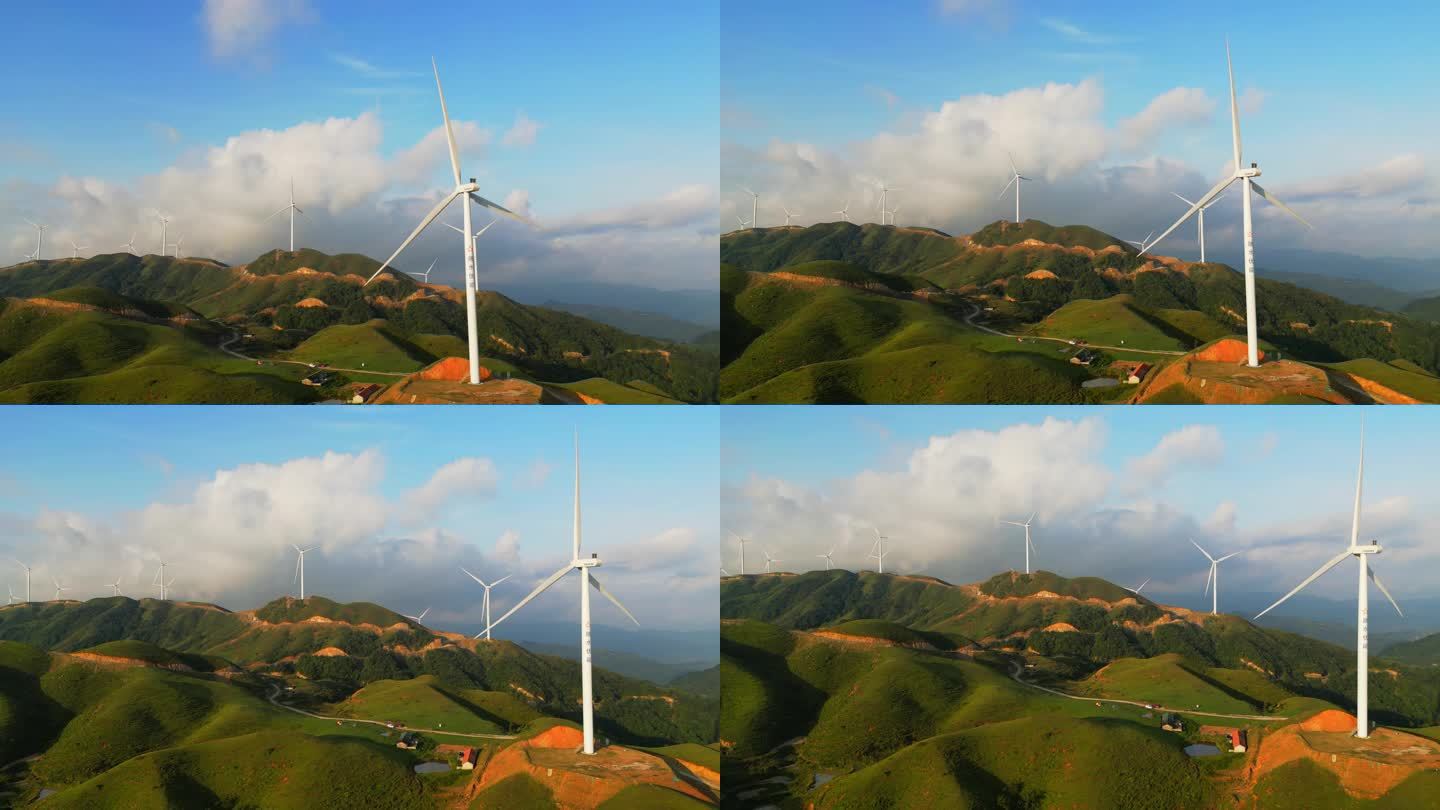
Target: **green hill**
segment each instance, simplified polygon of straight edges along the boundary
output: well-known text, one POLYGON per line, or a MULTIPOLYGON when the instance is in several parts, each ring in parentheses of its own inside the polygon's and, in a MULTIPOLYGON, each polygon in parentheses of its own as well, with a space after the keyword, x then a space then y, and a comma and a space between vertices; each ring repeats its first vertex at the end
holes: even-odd
POLYGON ((1395 643, 1382 648, 1379 654, 1388 659, 1410 664, 1426 666, 1434 666, 1440 663, 1440 633, 1436 633, 1415 640, 1395 643))
POLYGON ((283 597, 273 600, 255 611, 255 617, 271 623, 292 622, 302 622, 313 617, 322 617, 350 624, 371 624, 382 628, 398 624, 410 627, 418 627, 412 621, 395 612, 372 603, 361 602, 351 603, 338 603, 322 596, 310 595, 304 601, 291 597, 283 597))
POLYGON ((1087 299, 1071 300, 1033 326, 1033 334, 1066 339, 1083 339, 1094 344, 1163 351, 1187 351, 1218 338, 1232 335, 1232 330, 1199 312, 1187 310, 1148 310, 1135 304, 1133 296, 1122 294, 1099 300, 1087 299))
POLYGON ((423 675, 412 679, 374 681, 332 707, 333 715, 366 718, 386 718, 417 728, 442 728, 464 733, 510 733, 544 716, 513 692, 495 692, 451 687, 444 684, 434 675, 423 675))
POLYGON ((744 270, 767 272, 815 261, 840 261, 862 266, 872 271, 890 274, 918 274, 947 262, 959 255, 961 248, 956 240, 938 231, 869 224, 861 225, 834 221, 803 228, 769 228, 748 229, 724 234, 721 238, 721 261, 744 270))
POLYGON ((716 697, 720 694, 721 680, 719 665, 710 668, 683 674, 669 681, 669 686, 675 689, 709 697, 716 697))
POLYGON ((1011 246, 1027 240, 1033 240, 1049 245, 1064 247, 1081 247, 1097 250, 1113 247, 1131 253, 1136 251, 1128 243, 1090 227, 1082 225, 1054 226, 1039 220, 1029 219, 1020 224, 1009 220, 1000 220, 984 227, 972 234, 970 238, 975 244, 985 246, 1011 246))

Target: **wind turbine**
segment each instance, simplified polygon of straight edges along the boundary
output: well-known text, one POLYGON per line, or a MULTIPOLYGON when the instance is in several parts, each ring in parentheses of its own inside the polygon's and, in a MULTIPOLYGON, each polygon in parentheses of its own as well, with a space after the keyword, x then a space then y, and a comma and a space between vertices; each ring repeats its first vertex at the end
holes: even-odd
POLYGON ((764 555, 766 562, 765 569, 765 573, 770 573, 772 564, 784 561, 781 559, 773 558, 769 555, 768 551, 762 548, 762 554, 764 555))
POLYGON ((61 596, 63 591, 70 590, 70 588, 68 587, 61 586, 57 579, 52 576, 52 582, 55 588, 54 595, 54 601, 60 601, 62 597, 61 596))
POLYGON ((474 574, 463 568, 460 569, 484 588, 483 611, 486 625, 485 630, 480 633, 476 634, 475 638, 479 638, 483 635, 488 641, 491 637, 491 633, 490 592, 491 588, 501 583, 512 575, 507 575, 492 583, 486 583, 474 574))
POLYGON ((417 272, 410 274, 416 276, 421 276, 427 285, 429 283, 428 279, 435 265, 438 261, 438 259, 432 261, 432 263, 424 273, 417 272))
POLYGON ((741 187, 741 190, 752 197, 752 216, 750 220, 749 227, 753 228, 758 221, 758 199, 759 195, 755 192, 745 187, 741 187))
POLYGON ((1257 620, 1349 557, 1354 556, 1358 562, 1357 621, 1357 686, 1356 690, 1357 720, 1356 737, 1369 738, 1368 705, 1368 583, 1372 581, 1403 618, 1403 612, 1370 566, 1368 556, 1381 553, 1382 547, 1373 540, 1365 545, 1360 545, 1359 530, 1364 468, 1364 429, 1362 421, 1361 430, 1360 458, 1356 485, 1349 547, 1323 565, 1287 594, 1256 616, 1257 620))
POLYGON ((1022 182, 1031 180, 1031 178, 1021 175, 1013 162, 1013 157, 1007 151, 1007 157, 1009 160, 1012 170, 1012 176, 1010 180, 1001 192, 997 194, 997 198, 1003 196, 1006 191, 1008 191, 1011 185, 1015 185, 1016 215, 1016 223, 1021 223, 1021 191, 1020 186, 1022 182))
POLYGON ((14 594, 13 588, 7 585, 8 597, 7 604, 13 604, 19 601, 14 594))
POLYGON ((791 225, 791 219, 799 215, 798 213, 790 212, 787 207, 782 205, 782 209, 785 214, 785 226, 788 227, 791 225))
POLYGON ((166 229, 171 219, 160 214, 156 210, 156 215, 161 227, 161 241, 159 255, 163 256, 167 255, 168 249, 168 244, 166 238, 166 229))
POLYGON ((112 596, 122 596, 120 588, 120 583, 123 577, 119 578, 113 583, 108 586, 112 588, 112 596))
POLYGON ((74 240, 70 240, 70 244, 72 245, 73 253, 72 258, 76 259, 80 258, 80 250, 88 248, 88 246, 78 245, 74 240))
POLYGON ((1007 520, 999 520, 997 517, 997 522, 1020 527, 1023 527, 1025 535, 1025 573, 1031 573, 1031 553, 1033 549, 1033 545, 1031 539, 1030 528, 1036 513, 1033 512, 1024 522, 1019 522, 1007 520))
POLYGON ((1212 615, 1218 614, 1218 564, 1239 554, 1241 552, 1234 552, 1217 559, 1212 556, 1196 542, 1192 538, 1191 543, 1205 555, 1210 562, 1209 574, 1207 575, 1206 592, 1211 592, 1212 598, 1212 615))
POLYGON ((158 586, 160 591, 160 600, 163 601, 167 599, 167 593, 169 586, 174 584, 174 579, 167 579, 166 574, 166 569, 168 564, 161 560, 155 578, 152 579, 152 587, 158 586))
POLYGON ((25 571, 25 600, 27 603, 31 601, 30 576, 32 571, 31 567, 15 558, 15 562, 23 567, 25 571))
POLYGON ((749 227, 749 223, 740 216, 738 214, 736 217, 739 224, 739 229, 744 230, 749 227))
POLYGON ((132 236, 130 240, 121 247, 125 248, 129 252, 137 255, 134 243, 136 234, 132 231, 132 236))
POLYGON ((894 215, 898 213, 899 209, 898 204, 896 207, 885 212, 889 214, 890 218, 889 224, 895 225, 895 220, 894 215))
POLYGON ((1312 227, 1285 204, 1253 180, 1262 173, 1253 161, 1248 168, 1242 168, 1242 159, 1239 117, 1228 39, 1226 49, 1229 78, 1234 172, 1230 177, 1223 179, 1189 208, 1185 214, 1151 243, 1151 248, 1199 211, 1206 207, 1234 182, 1240 181, 1242 185, 1242 209, 1247 338, 1248 351, 1247 362, 1250 367, 1258 367, 1258 324, 1256 311, 1254 241, 1251 190, 1307 227, 1312 227))
POLYGON ((849 201, 847 200, 844 206, 840 210, 832 212, 841 216, 842 221, 849 222, 848 215, 848 209, 849 201))
POLYGON ((471 237, 472 224, 470 200, 520 221, 530 223, 527 219, 477 194, 479 186, 473 177, 467 182, 462 182, 458 150, 450 122, 436 65, 432 58, 432 68, 435 75, 454 178, 455 186, 426 216, 392 255, 365 283, 367 285, 375 280, 400 254, 423 231, 455 200, 464 197, 466 203, 463 207, 463 224, 469 365, 470 384, 480 384, 478 323, 475 252, 475 245, 471 237))
POLYGON ((743 537, 732 532, 732 536, 738 541, 740 548, 740 574, 741 576, 745 575, 745 545, 748 541, 743 537))
POLYGON ((183 235, 178 237, 176 242, 171 244, 170 247, 174 249, 174 258, 180 258, 180 247, 183 242, 183 235))
POLYGON ((295 213, 297 212, 308 217, 295 203, 294 199, 293 182, 293 176, 290 182, 290 191, 289 204, 266 218, 267 222, 274 217, 282 213, 290 212, 289 220, 290 228, 290 252, 295 252, 295 213))
POLYGON ((730 575, 723 566, 719 568, 721 575, 726 577, 730 576, 730 575))
POLYGON ((424 617, 428 612, 431 608, 427 607, 422 613, 417 616, 407 616, 405 617, 411 619, 418 624, 422 622, 424 617))
POLYGON ((1151 579, 1147 578, 1146 580, 1136 587, 1127 589, 1133 593, 1138 596, 1151 579))
POLYGON ((43 232, 50 226, 36 223, 26 219, 26 222, 36 229, 37 237, 37 245, 34 256, 37 261, 40 260, 43 246, 43 232))
POLYGON ((292 544, 292 546, 298 553, 297 563, 294 575, 292 577, 292 584, 297 578, 300 586, 300 600, 303 604, 305 598, 304 567, 304 554, 318 547, 313 546, 302 549, 296 545, 292 544))
POLYGON ((879 208, 882 215, 881 224, 886 224, 886 215, 895 213, 886 209, 887 193, 891 191, 899 191, 900 189, 886 187, 883 181, 878 183, 880 194, 879 208))
MULTIPOLYGON (((470 237, 473 243, 474 242, 479 239, 483 234, 486 231, 498 221, 498 219, 492 219, 492 221, 484 226, 470 237)), ((463 234, 465 232, 460 228, 448 223, 443 223, 449 228, 463 234)), ((478 250, 478 246, 474 249, 478 250)))
POLYGON ((580 462, 577 432, 575 439, 575 483, 573 513, 572 560, 544 581, 507 613, 488 627, 499 624, 573 570, 579 571, 580 588, 581 660, 582 686, 583 751, 586 755, 594 754, 594 733, 590 605, 589 589, 593 587, 613 603, 638 626, 639 622, 591 573, 591 569, 601 566, 602 562, 594 552, 587 558, 581 558, 580 462))
MULTIPOLYGON (((1212 200, 1206 205, 1198 209, 1197 213, 1198 225, 1198 236, 1200 259, 1201 264, 1206 262, 1205 253, 1205 237, 1204 214, 1205 210, 1212 206, 1224 196, 1223 193, 1212 200)), ((1173 195, 1190 205, 1195 206, 1194 202, 1173 191, 1173 195)))
POLYGON ((1154 233, 1153 228, 1142 241, 1130 240, 1125 240, 1125 241, 1138 247, 1143 251, 1154 233))
POLYGON ((880 533, 878 528, 874 529, 876 537, 876 541, 874 546, 872 546, 872 552, 868 556, 876 558, 878 562, 877 573, 884 573, 883 568, 883 559, 888 553, 885 549, 885 542, 888 538, 880 533))
POLYGON ((835 549, 832 545, 828 553, 815 556, 825 559, 827 563, 826 570, 831 570, 833 567, 833 561, 832 556, 835 549))

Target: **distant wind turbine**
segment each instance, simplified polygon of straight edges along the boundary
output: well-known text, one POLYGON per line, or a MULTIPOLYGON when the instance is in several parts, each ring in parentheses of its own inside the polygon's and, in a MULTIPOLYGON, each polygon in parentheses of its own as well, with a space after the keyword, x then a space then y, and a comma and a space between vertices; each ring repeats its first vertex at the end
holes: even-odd
POLYGON ((826 570, 831 570, 833 567, 833 561, 832 557, 835 549, 833 545, 827 553, 816 555, 818 558, 822 558, 826 560, 826 570))
POLYGON ((765 573, 770 573, 774 563, 783 562, 783 559, 772 558, 768 551, 762 548, 762 553, 765 558, 766 563, 765 566, 765 573))
MULTIPOLYGON (((492 220, 471 236, 472 243, 477 240, 492 226, 499 220, 492 218, 492 220)), ((464 231, 460 228, 445 222, 445 226, 463 235, 464 231)), ((476 250, 479 250, 477 245, 476 250)))
POLYGON ((878 566, 877 573, 884 573, 883 564, 884 557, 889 553, 885 548, 885 541, 889 538, 881 534, 877 527, 874 529, 876 540, 872 547, 872 551, 868 556, 877 559, 878 566))
POLYGON ((742 230, 748 229, 749 225, 745 219, 737 214, 736 218, 739 225, 739 229, 742 230))
POLYGON ((52 576, 52 582, 55 588, 54 595, 54 601, 60 601, 62 597, 62 592, 70 589, 69 587, 61 586, 57 579, 52 576))
POLYGON ((494 587, 512 576, 508 575, 492 583, 487 583, 466 569, 460 569, 484 588, 483 611, 486 628, 481 633, 475 634, 477 639, 484 636, 487 640, 491 638, 491 615, 490 608, 491 604, 490 591, 494 587))
POLYGON ((176 242, 171 244, 170 246, 174 251, 173 255, 176 259, 180 257, 180 248, 183 243, 183 235, 178 237, 176 242))
POLYGON ((732 536, 738 541, 740 550, 740 569, 739 573, 741 576, 745 575, 745 546, 748 541, 743 537, 732 532, 732 536))
POLYGON ((1154 233, 1153 228, 1143 241, 1128 240, 1124 240, 1131 244, 1135 245, 1143 250, 1147 245, 1149 240, 1153 235, 1154 233))
POLYGON ((1234 552, 1217 559, 1212 556, 1196 542, 1192 538, 1191 543, 1205 555, 1210 562, 1209 574, 1207 576, 1206 591, 1210 593, 1213 585, 1212 600, 1212 615, 1218 614, 1218 564, 1239 554, 1241 552, 1234 552))
POLYGON ((782 209, 785 214, 785 226, 787 227, 791 225, 791 219, 799 215, 798 213, 790 212, 787 207, 782 205, 782 209))
POLYGON ((471 201, 530 225, 528 219, 498 204, 478 195, 478 185, 472 177, 466 183, 462 178, 458 149, 451 125, 436 64, 432 58, 432 67, 435 76, 453 174, 454 187, 426 216, 396 250, 365 282, 366 286, 380 276, 412 241, 420 235, 455 200, 464 198, 463 215, 463 237, 465 264, 466 306, 470 384, 480 384, 476 264, 475 259, 475 244, 471 237, 472 228, 471 201))
POLYGON ((422 613, 417 616, 407 616, 405 617, 411 619, 418 624, 422 622, 425 616, 431 608, 427 607, 422 613))
POLYGON ((156 210, 156 217, 160 224, 160 246, 159 255, 162 256, 168 255, 168 245, 166 235, 167 226, 171 219, 160 214, 156 210))
POLYGON ((42 224, 38 224, 27 219, 25 221, 32 226, 36 230, 37 240, 37 245, 35 250, 34 257, 37 261, 41 259, 43 244, 43 232, 50 226, 42 224))
POLYGON ((294 575, 292 577, 292 583, 298 579, 299 585, 299 597, 302 604, 305 599, 304 558, 306 553, 313 550, 318 547, 313 546, 302 549, 296 545, 292 544, 292 546, 297 552, 297 562, 294 575))
POLYGON ((1005 187, 997 196, 997 198, 1003 196, 1006 191, 1008 191, 1011 185, 1015 185, 1015 193, 1016 211, 1015 220, 1017 224, 1021 222, 1021 184, 1026 181, 1031 181, 1031 178, 1021 175, 1015 165, 1012 156, 1007 153, 1008 158, 1012 169, 1012 177, 1005 187))
POLYGON ((726 569, 722 566, 719 568, 721 575, 726 577, 730 576, 726 569))
POLYGON ((296 204, 294 198, 294 185, 292 176, 290 183, 290 191, 289 204, 266 218, 267 222, 282 213, 289 212, 290 237, 290 245, 289 249, 292 254, 295 250, 295 213, 299 213, 309 218, 296 204))
POLYGON ((152 579, 152 587, 158 587, 160 592, 160 600, 164 602, 167 598, 169 586, 174 584, 175 579, 167 579, 167 575, 166 571, 168 564, 161 559, 155 578, 152 579))
POLYGON ((432 260, 432 262, 428 269, 423 273, 416 272, 410 275, 419 276, 423 278, 425 283, 429 284, 429 277, 435 265, 439 261, 438 260, 432 260))
POLYGON ((1150 248, 1158 243, 1191 217, 1214 201, 1224 190, 1238 180, 1242 186, 1242 210, 1248 365, 1254 367, 1259 366, 1258 331, 1255 290, 1254 236, 1252 218, 1252 190, 1308 228, 1310 224, 1253 180, 1262 174, 1257 164, 1252 162, 1248 168, 1243 167, 1238 107, 1228 41, 1226 47, 1232 121, 1233 175, 1223 179, 1189 208, 1186 213, 1151 243, 1150 248))
POLYGON ((848 208, 849 202, 848 199, 840 210, 832 212, 841 216, 842 221, 849 222, 848 208))
POLYGON ((1128 588, 1130 591, 1138 596, 1151 579, 1147 578, 1144 582, 1134 588, 1128 588))
MULTIPOLYGON (((886 215, 895 213, 886 209, 887 192, 899 191, 901 189, 893 188, 887 188, 883 181, 878 183, 878 187, 880 192, 879 209, 882 215, 880 224, 886 224, 886 215)), ((890 224, 894 224, 892 219, 890 224)))
POLYGON ((1033 547, 1031 537, 1030 528, 1036 513, 1033 512, 1025 521, 1021 522, 1006 520, 999 520, 998 517, 996 522, 1021 527, 1024 529, 1025 545, 1025 573, 1031 573, 1031 554, 1033 547))
POLYGON ((7 585, 8 597, 7 604, 13 604, 19 601, 15 595, 12 587, 7 585))
POLYGON ((88 246, 78 244, 72 240, 70 242, 71 246, 72 244, 73 254, 72 258, 76 259, 80 258, 80 251, 87 248, 88 246))
POLYGON ((591 632, 590 609, 590 587, 594 588, 613 603, 638 626, 638 620, 591 574, 591 570, 603 565, 598 555, 592 552, 588 558, 581 558, 580 462, 577 433, 575 440, 575 485, 573 510, 572 560, 550 576, 508 612, 490 626, 498 625, 573 570, 578 571, 580 578, 580 604, 583 748, 585 755, 594 754, 594 736, 591 632))
POLYGON ((752 197, 752 215, 749 222, 749 227, 754 228, 758 221, 758 200, 759 194, 743 186, 741 190, 752 197))
POLYGON ((31 597, 30 580, 32 571, 31 567, 15 558, 16 563, 22 566, 25 571, 25 600, 27 603, 31 601, 31 597))
POLYGON ((120 584, 123 578, 122 576, 113 583, 108 586, 112 588, 112 596, 122 596, 120 588, 120 584))
POLYGON ((1368 700, 1368 583, 1372 581, 1403 618, 1403 612, 1370 566, 1368 556, 1382 553, 1382 547, 1374 540, 1360 546, 1359 531, 1364 469, 1364 429, 1362 421, 1361 432, 1360 459, 1355 492, 1349 547, 1323 565, 1278 601, 1255 616, 1257 620, 1349 557, 1354 556, 1358 562, 1357 621, 1357 641, 1356 736, 1363 739, 1369 737, 1368 700))
MULTIPOLYGON (((1198 228, 1198 236, 1200 259, 1198 260, 1202 263, 1206 262, 1204 214, 1205 210, 1212 206, 1222 198, 1225 194, 1218 195, 1206 205, 1197 210, 1198 228)), ((1173 195, 1190 205, 1195 206, 1194 202, 1173 191, 1173 195)))
POLYGON ((134 243, 136 234, 132 231, 132 236, 130 240, 122 246, 128 253, 136 254, 136 249, 134 243))
POLYGON ((895 223, 895 214, 897 214, 900 209, 898 205, 895 208, 891 209, 887 212, 889 215, 890 220, 889 224, 893 226, 895 223))

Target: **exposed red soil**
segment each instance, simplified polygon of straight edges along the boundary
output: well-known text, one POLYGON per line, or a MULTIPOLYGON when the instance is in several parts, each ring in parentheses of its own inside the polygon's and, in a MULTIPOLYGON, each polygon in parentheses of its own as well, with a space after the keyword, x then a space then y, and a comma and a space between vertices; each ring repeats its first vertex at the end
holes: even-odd
POLYGON ((1440 742, 1386 728, 1377 728, 1367 740, 1354 737, 1355 716, 1339 710, 1326 710, 1300 723, 1284 726, 1264 738, 1249 777, 1250 786, 1276 768, 1299 759, 1306 759, 1335 774, 1346 793, 1357 798, 1373 800, 1382 796, 1412 774, 1420 770, 1440 768, 1440 742))

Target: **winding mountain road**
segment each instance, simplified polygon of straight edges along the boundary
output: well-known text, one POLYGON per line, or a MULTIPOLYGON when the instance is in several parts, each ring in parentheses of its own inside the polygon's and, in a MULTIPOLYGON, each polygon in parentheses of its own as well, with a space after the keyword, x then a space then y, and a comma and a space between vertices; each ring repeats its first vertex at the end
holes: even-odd
MULTIPOLYGON (((967 325, 980 331, 1002 337, 1054 342, 1068 345, 1071 341, 1067 339, 1030 335, 1019 335, 1002 332, 975 322, 974 319, 982 312, 982 308, 977 304, 972 304, 974 310, 963 319, 967 325)), ((1151 355, 1172 356, 1183 356, 1187 352, 1170 350, 1151 350, 1122 346, 1115 346, 1086 343, 1083 348, 1087 348, 1118 351, 1151 355)))
MULTIPOLYGON (((270 703, 280 708, 315 719, 367 724, 391 728, 386 722, 342 717, 326 716, 308 712, 280 702, 277 699, 281 691, 278 684, 271 684, 272 691, 267 697, 270 703)), ((465 733, 425 728, 406 727, 394 729, 404 732, 417 732, 468 738, 499 740, 514 740, 517 736, 511 735, 488 734, 478 733, 465 733)))
MULTIPOLYGON (((251 357, 230 348, 240 338, 241 334, 238 330, 232 330, 230 337, 222 341, 218 346, 219 350, 233 357, 252 362, 258 362, 257 358, 251 357)), ((358 369, 327 366, 320 370, 347 372, 400 378, 407 376, 407 373, 399 372, 386 372, 367 369, 358 369)), ((295 365, 313 369, 311 364, 306 362, 289 360, 270 360, 267 362, 295 365)))
POLYGON ((1012 679, 1023 685, 1058 696, 1074 700, 1129 705, 1143 708, 1154 707, 1152 711, 1169 712, 1219 718, 1268 722, 1288 721, 1290 717, 1281 717, 1245 714, 1231 714, 1201 711, 1184 708, 1168 707, 1157 704, 1121 699, 1101 698, 1073 695, 1028 682, 1020 677, 1023 668, 1018 661, 1012 661, 1012 679))

